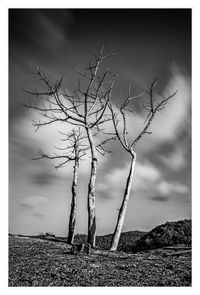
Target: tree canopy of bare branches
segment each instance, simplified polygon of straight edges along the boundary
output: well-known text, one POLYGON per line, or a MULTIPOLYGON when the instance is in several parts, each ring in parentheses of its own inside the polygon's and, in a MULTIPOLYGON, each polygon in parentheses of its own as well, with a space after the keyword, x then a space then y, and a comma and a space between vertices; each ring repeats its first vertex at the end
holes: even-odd
POLYGON ((176 92, 166 97, 163 97, 160 101, 156 101, 154 95, 154 89, 157 83, 157 79, 155 79, 145 92, 148 94, 148 103, 144 104, 144 108, 147 112, 147 116, 144 123, 144 127, 134 139, 128 141, 127 116, 126 118, 127 112, 134 112, 130 107, 130 102, 139 96, 131 96, 131 85, 130 85, 127 97, 124 102, 119 108, 119 111, 121 115, 121 119, 119 119, 119 115, 115 112, 113 106, 111 102, 109 102, 109 107, 111 112, 114 129, 113 135, 116 135, 123 148, 131 155, 131 160, 129 172, 126 184, 123 198, 121 206, 119 210, 118 216, 115 229, 113 234, 111 243, 110 250, 115 251, 117 248, 122 229, 127 208, 132 184, 136 160, 136 155, 135 148, 137 144, 145 134, 151 134, 149 128, 157 112, 162 111, 169 100, 173 98, 176 94, 176 92), (122 122, 122 131, 119 130, 119 123, 122 122))
POLYGON ((65 142, 65 147, 59 148, 61 147, 54 147, 60 151, 51 155, 47 154, 40 149, 38 151, 39 156, 33 159, 36 160, 42 159, 55 160, 60 162, 53 166, 57 169, 62 167, 69 162, 74 162, 72 182, 72 186, 71 189, 72 193, 71 206, 69 221, 68 228, 68 240, 67 240, 69 244, 73 244, 74 240, 75 229, 77 205, 77 195, 78 175, 79 161, 86 155, 86 151, 89 147, 82 142, 86 137, 81 133, 80 128, 76 128, 78 129, 74 129, 69 133, 60 133, 65 137, 61 140, 65 142))
MULTIPOLYGON (((104 48, 103 46, 99 54, 94 55, 92 60, 89 60, 88 66, 84 71, 77 69, 81 79, 71 87, 63 87, 63 76, 58 81, 52 82, 51 79, 38 68, 36 74, 44 87, 43 91, 36 90, 32 91, 24 90, 29 94, 37 98, 37 102, 23 105, 28 109, 33 109, 40 112, 43 120, 38 122, 32 122, 37 131, 40 127, 52 124, 58 122, 67 124, 84 129, 90 149, 91 155, 91 169, 88 187, 88 194, 87 198, 88 202, 88 242, 93 247, 95 246, 96 228, 95 199, 95 189, 97 170, 97 152, 103 155, 107 152, 106 144, 110 139, 114 139, 115 136, 105 139, 98 143, 96 143, 94 139, 103 129, 104 123, 111 120, 111 117, 105 113, 108 106, 112 93, 115 80, 119 73, 111 73, 109 69, 101 71, 100 67, 101 63, 110 55, 104 55, 104 48)), ((40 151, 41 157, 52 158, 49 156, 44 154, 40 151)), ((67 157, 62 165, 68 162, 70 158, 67 157)))

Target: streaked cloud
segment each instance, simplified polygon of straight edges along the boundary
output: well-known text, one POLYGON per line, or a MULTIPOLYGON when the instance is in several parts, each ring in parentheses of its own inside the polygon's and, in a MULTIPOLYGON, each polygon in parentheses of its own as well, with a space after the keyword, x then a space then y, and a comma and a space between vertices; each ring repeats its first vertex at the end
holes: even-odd
POLYGON ((25 198, 21 200, 20 205, 26 208, 33 208, 35 209, 45 206, 48 202, 47 198, 46 198, 42 196, 28 196, 30 197, 25 197, 25 198))
POLYGON ((29 219, 32 217, 38 218, 40 219, 45 217, 49 201, 48 203, 48 201, 46 197, 40 196, 27 196, 29 197, 24 197, 19 204, 20 206, 21 207, 25 209, 21 212, 22 219, 23 218, 26 216, 27 219, 29 219))

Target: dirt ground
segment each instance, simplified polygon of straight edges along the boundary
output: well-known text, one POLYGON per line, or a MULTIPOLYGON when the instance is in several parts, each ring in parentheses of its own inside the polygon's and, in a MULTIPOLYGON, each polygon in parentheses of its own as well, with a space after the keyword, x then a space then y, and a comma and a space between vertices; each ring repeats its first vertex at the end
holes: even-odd
POLYGON ((9 286, 191 286, 191 254, 187 252, 177 255, 175 251, 170 249, 159 249, 135 254, 131 254, 120 252, 115 253, 104 250, 95 250, 89 255, 80 254, 76 255, 70 254, 70 246, 64 243, 50 241, 34 238, 16 237, 9 237, 9 286))

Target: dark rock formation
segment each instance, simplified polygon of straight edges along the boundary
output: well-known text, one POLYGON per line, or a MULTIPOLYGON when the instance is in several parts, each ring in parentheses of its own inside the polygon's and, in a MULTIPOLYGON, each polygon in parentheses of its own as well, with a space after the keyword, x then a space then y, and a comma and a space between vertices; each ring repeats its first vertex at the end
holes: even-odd
POLYGON ((137 252, 142 251, 170 246, 178 244, 191 245, 191 220, 179 220, 181 221, 173 222, 167 222, 164 224, 158 226, 148 233, 143 236, 132 245, 132 247, 129 246, 129 249, 126 249, 126 252, 137 252))

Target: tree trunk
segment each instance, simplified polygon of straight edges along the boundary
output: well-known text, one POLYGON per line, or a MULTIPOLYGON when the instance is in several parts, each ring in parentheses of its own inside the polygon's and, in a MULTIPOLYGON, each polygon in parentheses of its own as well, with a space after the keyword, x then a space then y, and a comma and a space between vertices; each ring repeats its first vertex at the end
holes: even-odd
POLYGON ((88 186, 88 233, 87 242, 92 246, 90 247, 95 247, 96 233, 96 222, 95 203, 95 186, 96 182, 97 166, 97 162, 95 146, 93 140, 92 132, 90 128, 87 128, 87 133, 90 146, 92 162, 91 160, 91 169, 90 178, 88 186))
POLYGON ((77 189, 78 177, 78 173, 79 159, 78 154, 77 157, 76 156, 75 161, 73 173, 72 190, 72 194, 71 209, 69 221, 68 232, 68 238, 67 242, 70 244, 73 244, 74 240, 75 225, 76 219, 77 201, 77 189))
POLYGON ((123 225, 126 212, 130 194, 132 184, 133 176, 135 165, 136 159, 136 155, 132 156, 130 168, 129 173, 126 184, 126 186, 123 199, 122 204, 119 211, 117 222, 112 238, 111 243, 110 250, 112 251, 116 251, 119 241, 123 225))

